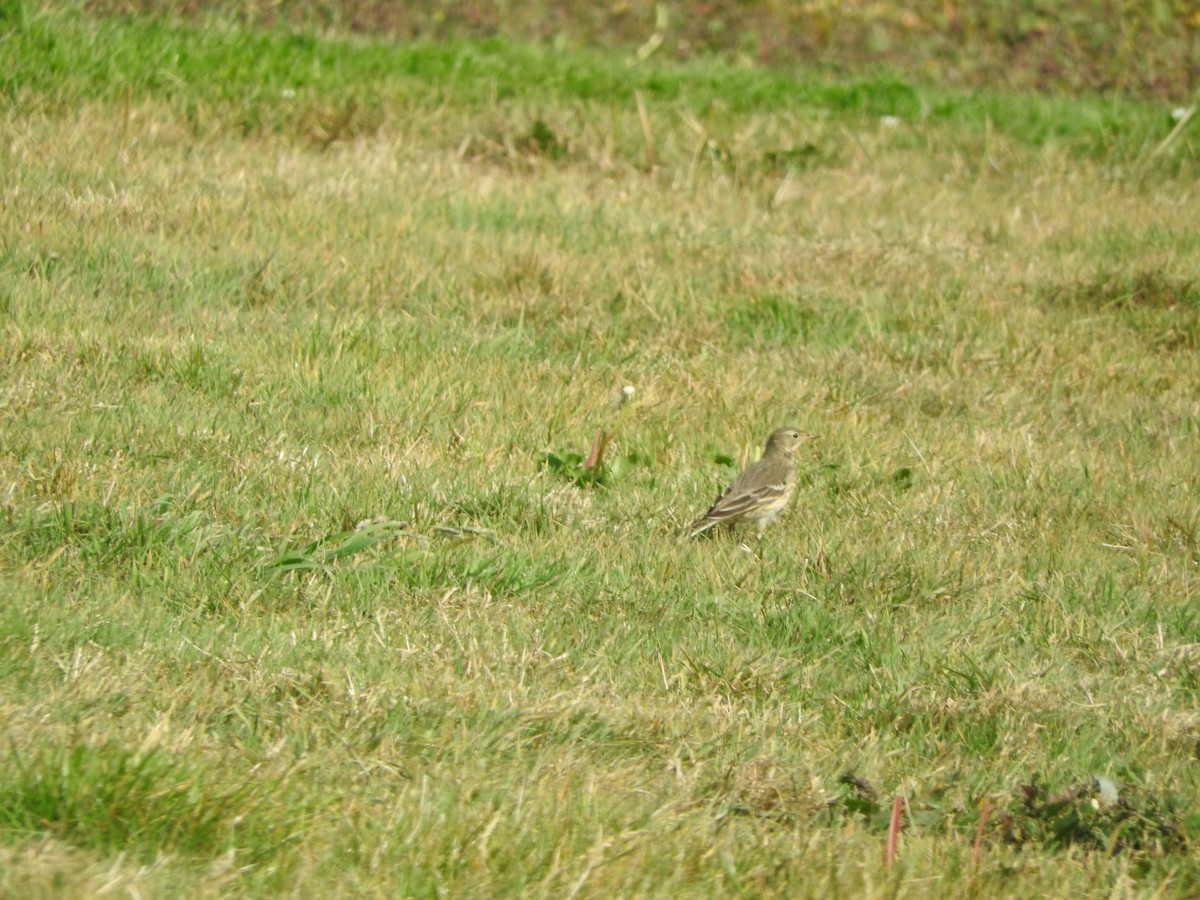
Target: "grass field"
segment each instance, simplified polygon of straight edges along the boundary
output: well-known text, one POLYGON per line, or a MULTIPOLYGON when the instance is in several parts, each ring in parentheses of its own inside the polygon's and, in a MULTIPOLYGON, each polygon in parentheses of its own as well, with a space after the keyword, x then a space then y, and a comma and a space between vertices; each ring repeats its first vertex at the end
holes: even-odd
POLYGON ((899 75, 829 74, 492 38, 421 43, 211 21, 82 16, 69 7, 0 6, 0 822, 0 896, 714 896, 863 897, 1195 896, 1200 890, 1200 129, 1188 103, 1110 96, 955 90, 899 75), (680 542, 679 532, 782 423, 822 435, 802 451, 797 501, 758 543, 739 532, 680 542), (904 823, 891 866, 884 859, 895 797, 904 823), (611 436, 598 467, 581 466, 599 433, 611 436))

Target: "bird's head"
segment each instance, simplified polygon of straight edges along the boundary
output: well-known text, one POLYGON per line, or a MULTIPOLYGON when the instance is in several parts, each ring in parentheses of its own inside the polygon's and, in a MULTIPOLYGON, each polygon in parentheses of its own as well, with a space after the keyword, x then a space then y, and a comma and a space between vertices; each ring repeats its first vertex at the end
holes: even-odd
POLYGON ((803 432, 792 426, 784 426, 773 431, 768 440, 766 448, 766 454, 778 453, 790 457, 800 445, 809 440, 815 439, 817 435, 810 433, 803 432))

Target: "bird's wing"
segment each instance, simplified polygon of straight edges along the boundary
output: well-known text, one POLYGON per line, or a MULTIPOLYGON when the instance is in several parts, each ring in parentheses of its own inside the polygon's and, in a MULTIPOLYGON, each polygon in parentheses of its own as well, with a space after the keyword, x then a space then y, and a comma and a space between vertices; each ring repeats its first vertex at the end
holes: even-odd
POLYGON ((787 477, 785 473, 778 479, 752 487, 746 487, 758 480, 763 461, 760 460, 749 468, 721 493, 717 497, 705 513, 692 526, 693 530, 702 525, 706 528, 721 522, 739 518, 748 512, 769 504, 787 491, 787 477))

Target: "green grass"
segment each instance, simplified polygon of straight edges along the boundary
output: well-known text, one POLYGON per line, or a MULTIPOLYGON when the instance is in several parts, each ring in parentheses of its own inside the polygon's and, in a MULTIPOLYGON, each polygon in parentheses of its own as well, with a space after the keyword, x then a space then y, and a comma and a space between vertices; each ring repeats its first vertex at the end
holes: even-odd
POLYGON ((148 18, 93 18, 16 4, 0 46, 0 234, 0 865, 0 894, 87 896, 113 888, 155 895, 907 896, 1192 895, 1199 889, 1200 783, 1197 776, 1200 523, 1200 303, 1196 132, 1148 101, 941 89, 889 76, 842 79, 694 60, 629 62, 628 53, 465 39, 415 44, 148 18), (749 553, 734 535, 681 543, 679 531, 782 422, 821 434, 802 459, 796 504, 749 553), (881 863, 894 795, 908 802, 895 866, 881 863), (597 470, 582 467, 598 431, 612 435, 597 470))
MULTIPOLYGON (((1122 93, 1179 102, 1193 94, 1199 82, 1200 17, 1188 4, 1153 0, 1136 4, 1114 4, 1105 0, 989 0, 985 3, 903 4, 877 0, 842 0, 838 2, 782 3, 775 0, 712 0, 701 7, 679 0, 645 3, 596 4, 587 0, 531 0, 518 6, 494 0, 415 0, 401 4, 380 0, 322 0, 282 4, 265 0, 220 1, 169 5, 194 21, 264 25, 290 23, 310 32, 365 32, 407 40, 494 36, 573 47, 594 46, 613 48, 640 60, 687 59, 717 56, 740 65, 799 66, 838 75, 884 69, 959 88, 994 85, 1072 93, 1122 93)), ((165 4, 159 0, 86 0, 92 10, 137 10, 161 16, 165 4)))
MULTIPOLYGON (((227 21, 204 29, 157 18, 78 20, 27 10, 0 46, 0 98, 23 110, 72 108, 88 98, 117 103, 153 96, 169 104, 178 122, 199 136, 231 128, 250 135, 305 130, 313 142, 373 133, 391 119, 434 104, 476 114, 508 101, 555 110, 560 116, 585 118, 588 104, 630 105, 639 91, 649 101, 682 106, 715 123, 800 109, 811 119, 894 116, 924 123, 949 123, 966 133, 999 133, 1025 143, 1063 142, 1077 152, 1135 153, 1168 136, 1173 124, 1166 109, 1116 97, 1080 103, 1066 96, 1029 102, 1020 94, 983 91, 970 94, 923 87, 894 76, 832 79, 815 71, 787 72, 763 68, 722 66, 710 59, 644 64, 586 49, 455 39, 405 44, 338 37, 319 39, 302 32, 250 30, 227 21)), ((755 148, 770 162, 820 150, 806 136, 798 146, 755 148)), ((553 140, 559 129, 535 116, 526 138, 540 126, 553 140)), ((728 159, 731 147, 715 147, 728 159)), ((608 118, 594 126, 609 129, 608 118)))

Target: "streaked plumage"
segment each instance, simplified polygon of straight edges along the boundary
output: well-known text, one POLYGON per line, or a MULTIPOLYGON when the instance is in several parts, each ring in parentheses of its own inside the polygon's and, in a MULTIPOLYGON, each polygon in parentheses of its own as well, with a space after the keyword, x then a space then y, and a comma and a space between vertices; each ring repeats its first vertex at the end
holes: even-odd
POLYGON ((790 426, 776 429, 769 437, 762 458, 751 465, 720 494, 704 514, 689 526, 689 536, 693 537, 718 524, 735 525, 744 521, 756 525, 756 536, 761 537, 764 529, 786 506, 795 489, 794 453, 802 443, 815 437, 790 426))

